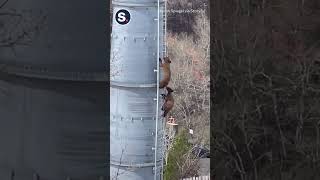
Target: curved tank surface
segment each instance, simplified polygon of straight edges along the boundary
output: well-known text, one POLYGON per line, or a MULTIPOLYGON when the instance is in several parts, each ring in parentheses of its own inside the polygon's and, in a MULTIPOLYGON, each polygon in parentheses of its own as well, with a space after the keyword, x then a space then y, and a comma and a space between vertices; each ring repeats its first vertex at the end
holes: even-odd
MULTIPOLYGON (((105 83, 97 82, 68 82, 40 80, 9 75, 1 73, 0 88, 0 112, 1 116, 0 137, 1 148, 0 155, 0 177, 4 177, 5 174, 9 174, 13 171, 17 179, 32 179, 30 175, 37 174, 41 179, 56 180, 63 180, 70 176, 71 179, 98 180, 99 176, 107 177, 107 169, 104 164, 107 160, 107 133, 106 110, 107 106, 105 102, 107 98, 105 91, 105 83)), ((17 180, 15 179, 9 179, 1 178, 1 180, 17 180)))
POLYGON ((110 34, 109 1, 101 1, 70 0, 66 1, 46 0, 9 0, 0 10, 0 145, 0 180, 99 180, 108 179, 108 142, 109 135, 108 122, 109 110, 108 106, 109 94, 107 84, 109 77, 108 71, 110 53, 109 48, 110 34))
POLYGON ((61 79, 81 80, 81 78, 91 80, 97 79, 101 81, 106 81, 107 77, 107 66, 109 66, 109 28, 109 19, 107 14, 109 13, 109 1, 98 1, 70 0, 66 1, 44 0, 9 0, 7 4, 1 9, 0 23, 2 28, 0 28, 0 64, 5 64, 9 73, 20 74, 25 76, 61 79))
MULTIPOLYGON (((111 64, 110 69, 111 73, 110 102, 110 176, 115 179, 122 180, 139 180, 150 179, 161 180, 162 153, 163 147, 162 139, 163 135, 163 118, 157 116, 157 75, 157 71, 158 33, 158 0, 113 0, 112 5, 113 11, 110 60, 111 64), (158 125, 155 124, 158 120, 158 125)), ((160 42, 162 42, 163 37, 162 30, 163 32, 162 16, 160 16, 160 42)), ((163 0, 159 3, 161 12, 163 8, 163 0)), ((162 53, 162 45, 159 45, 159 52, 162 53)), ((160 98, 159 104, 163 102, 160 98)))

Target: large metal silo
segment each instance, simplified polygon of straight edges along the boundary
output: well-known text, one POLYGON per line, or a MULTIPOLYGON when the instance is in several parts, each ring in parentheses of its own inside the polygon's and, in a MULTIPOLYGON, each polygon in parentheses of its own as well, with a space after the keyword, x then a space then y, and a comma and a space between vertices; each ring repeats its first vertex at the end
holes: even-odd
POLYGON ((0 180, 100 180, 107 179, 108 169, 106 165, 108 158, 107 150, 108 134, 108 91, 107 87, 109 59, 109 44, 110 29, 108 12, 109 1, 101 1, 69 0, 65 1, 47 0, 9 0, 7 4, 0 9, 0 180))
POLYGON ((84 180, 99 180, 100 175, 106 179, 107 173, 107 169, 105 164, 107 160, 107 131, 106 112, 107 104, 106 106, 105 84, 97 82, 78 82, 46 80, 16 76, 1 73, 0 88, 0 123, 0 143, 1 148, 0 155, 0 180, 33 180, 33 176, 38 175, 40 179, 55 180, 79 179, 84 180), (15 179, 10 179, 11 171, 15 174, 15 179))
POLYGON ((157 75, 158 67, 158 57, 162 57, 163 45, 163 12, 164 2, 155 0, 113 0, 112 4, 113 8, 112 33, 111 40, 111 70, 110 109, 110 172, 111 178, 119 180, 149 180, 153 179, 157 180, 161 179, 161 171, 163 154, 163 120, 157 112, 162 102, 158 95, 163 92, 157 86, 159 80, 157 75))
POLYGON ((0 32, 0 64, 6 65, 6 70, 10 73, 31 77, 37 77, 49 79, 73 80, 106 81, 108 78, 107 68, 109 64, 109 45, 110 29, 108 16, 109 8, 109 1, 96 1, 90 2, 83 0, 70 0, 66 1, 44 0, 9 0, 7 4, 1 9, 0 21, 1 25, 0 32), (7 46, 4 42, 13 42, 7 46))

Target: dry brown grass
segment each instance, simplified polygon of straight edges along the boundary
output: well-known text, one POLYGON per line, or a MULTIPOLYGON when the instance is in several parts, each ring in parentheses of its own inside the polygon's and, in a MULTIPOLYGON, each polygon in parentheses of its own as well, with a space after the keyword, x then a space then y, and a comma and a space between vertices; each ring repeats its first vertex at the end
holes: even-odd
POLYGON ((193 128, 196 137, 199 141, 201 139, 203 144, 209 144, 209 101, 210 95, 209 82, 210 78, 209 59, 209 22, 203 13, 202 15, 197 15, 197 24, 194 25, 194 31, 197 33, 193 36, 184 34, 175 35, 169 34, 167 39, 168 45, 168 53, 172 60, 172 78, 169 86, 173 87, 175 91, 174 93, 175 105, 171 113, 177 120, 180 125, 186 128, 193 128))

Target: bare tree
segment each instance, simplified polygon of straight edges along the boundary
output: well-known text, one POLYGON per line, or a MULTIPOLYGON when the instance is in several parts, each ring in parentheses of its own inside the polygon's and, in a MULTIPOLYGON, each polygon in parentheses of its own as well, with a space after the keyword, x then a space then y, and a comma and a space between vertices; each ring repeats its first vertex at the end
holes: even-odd
POLYGON ((125 153, 126 148, 126 144, 123 149, 122 147, 121 154, 119 160, 119 162, 116 174, 114 176, 113 174, 112 180, 118 180, 118 179, 121 175, 125 173, 126 172, 120 172, 121 168, 120 170, 120 167, 123 163, 123 157, 125 153))
POLYGON ((180 168, 179 169, 180 178, 184 178, 198 176, 198 172, 197 172, 199 168, 199 158, 197 158, 193 153, 191 148, 187 153, 183 155, 183 157, 184 161, 180 162, 181 163, 176 165, 180 168))
POLYGON ((215 162, 213 168, 217 179, 240 179, 244 180, 253 179, 257 180, 276 179, 290 180, 303 179, 319 179, 319 174, 316 170, 319 166, 319 98, 319 70, 313 62, 319 46, 318 26, 314 26, 314 21, 319 19, 316 9, 319 9, 319 4, 314 1, 299 1, 297 5, 284 0, 278 0, 273 2, 261 1, 232 1, 214 0, 213 13, 215 20, 213 35, 214 39, 213 54, 213 63, 216 67, 213 72, 215 80, 214 89, 215 96, 213 100, 214 132, 214 154, 215 162))
POLYGON ((117 76, 120 75, 122 67, 122 66, 119 62, 119 61, 121 57, 119 51, 120 50, 114 50, 111 52, 110 63, 110 76, 111 80, 117 76))
POLYGON ((194 29, 196 33, 194 36, 186 35, 187 34, 175 35, 169 34, 167 39, 168 43, 169 56, 172 58, 172 80, 170 86, 174 88, 175 105, 171 114, 175 117, 178 122, 180 127, 191 128, 194 130, 196 136, 200 139, 209 144, 209 119, 210 105, 209 107, 210 91, 209 85, 210 79, 209 56, 209 22, 208 17, 204 14, 199 14, 196 18, 197 20, 194 29), (200 136, 205 137, 207 138, 200 138, 200 136))
POLYGON ((1 9, 7 4, 9 0, 4 0, 3 3, 0 4, 0 9, 1 9))
POLYGON ((18 10, 14 9, 6 10, 5 7, 11 0, 5 0, 0 6, 0 48, 11 48, 14 52, 15 46, 27 46, 31 44, 39 35, 45 26, 47 18, 46 13, 42 10, 33 10, 29 9, 23 10, 18 10))

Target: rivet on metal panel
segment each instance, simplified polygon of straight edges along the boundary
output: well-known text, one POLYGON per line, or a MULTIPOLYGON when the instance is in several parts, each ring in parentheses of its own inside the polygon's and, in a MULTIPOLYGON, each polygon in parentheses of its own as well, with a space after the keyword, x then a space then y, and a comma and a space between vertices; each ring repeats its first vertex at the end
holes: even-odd
POLYGON ((153 132, 150 133, 153 135, 155 135, 155 133, 153 132))
POLYGON ((154 68, 154 72, 157 72, 159 70, 155 69, 154 68))
POLYGON ((157 98, 155 98, 152 100, 157 101, 157 98))
POLYGON ((144 41, 146 41, 146 37, 144 37, 144 41))
POLYGON ((152 147, 152 150, 155 150, 155 147, 152 147))
POLYGON ((141 117, 141 121, 143 121, 143 117, 141 117))

